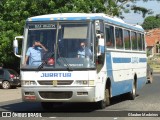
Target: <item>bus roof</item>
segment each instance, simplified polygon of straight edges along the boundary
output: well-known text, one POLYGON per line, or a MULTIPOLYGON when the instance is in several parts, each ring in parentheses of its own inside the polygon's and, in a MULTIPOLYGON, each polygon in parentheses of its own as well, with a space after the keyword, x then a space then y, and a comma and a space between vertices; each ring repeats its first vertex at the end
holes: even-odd
POLYGON ((100 20, 100 19, 108 22, 108 23, 117 25, 126 27, 127 28, 135 29, 139 31, 144 32, 144 29, 139 25, 133 25, 125 23, 122 19, 115 17, 111 16, 101 13, 61 13, 57 14, 50 14, 38 16, 31 17, 26 20, 29 21, 34 21, 36 22, 41 21, 45 22, 43 21, 56 21, 61 20, 59 21, 64 21, 69 20, 67 21, 80 20, 100 20))

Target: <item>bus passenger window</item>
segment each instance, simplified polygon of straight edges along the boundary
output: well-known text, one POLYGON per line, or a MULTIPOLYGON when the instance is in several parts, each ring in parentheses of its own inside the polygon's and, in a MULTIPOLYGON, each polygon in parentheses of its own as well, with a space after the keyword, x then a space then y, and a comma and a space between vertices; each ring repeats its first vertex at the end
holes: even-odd
POLYGON ((114 42, 115 44, 114 39, 114 28, 115 27, 106 25, 105 29, 106 35, 106 46, 109 47, 114 47, 114 42))
POLYGON ((137 34, 138 46, 138 48, 141 52, 142 50, 142 38, 140 33, 137 34))
POLYGON ((121 28, 117 28, 115 29, 116 43, 116 48, 123 48, 123 33, 121 28))
POLYGON ((124 30, 124 35, 123 33, 124 39, 125 49, 127 50, 131 49, 130 35, 130 31, 128 30, 124 30))
POLYGON ((136 32, 131 32, 131 36, 132 44, 132 50, 137 50, 137 36, 136 32))
POLYGON ((143 44, 142 49, 144 52, 145 48, 145 43, 144 38, 144 34, 142 34, 141 38, 142 36, 142 46, 143 44))

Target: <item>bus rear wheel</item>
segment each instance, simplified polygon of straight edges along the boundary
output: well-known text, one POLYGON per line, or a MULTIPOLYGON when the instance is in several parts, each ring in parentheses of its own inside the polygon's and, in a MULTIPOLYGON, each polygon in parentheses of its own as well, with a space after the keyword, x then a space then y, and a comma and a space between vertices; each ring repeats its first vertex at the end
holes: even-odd
POLYGON ((148 82, 151 83, 153 82, 153 77, 152 73, 149 74, 149 78, 148 82))
POLYGON ((104 109, 106 106, 110 105, 110 100, 109 93, 109 89, 105 89, 104 95, 105 93, 104 98, 104 99, 98 102, 98 106, 100 109, 104 109))
POLYGON ((129 94, 129 98, 132 100, 134 100, 136 97, 136 81, 134 81, 132 90, 129 94))

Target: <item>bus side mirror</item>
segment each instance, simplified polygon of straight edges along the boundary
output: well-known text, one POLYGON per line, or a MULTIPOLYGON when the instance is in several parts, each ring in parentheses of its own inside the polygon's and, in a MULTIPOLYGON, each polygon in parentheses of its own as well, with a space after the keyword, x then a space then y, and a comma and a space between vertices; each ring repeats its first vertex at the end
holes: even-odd
POLYGON ((23 36, 19 36, 15 37, 15 40, 13 41, 13 45, 14 51, 15 56, 20 57, 22 56, 18 55, 18 42, 17 38, 22 39, 23 39, 23 36))
POLYGON ((18 48, 18 40, 16 38, 13 42, 13 46, 14 48, 18 48))

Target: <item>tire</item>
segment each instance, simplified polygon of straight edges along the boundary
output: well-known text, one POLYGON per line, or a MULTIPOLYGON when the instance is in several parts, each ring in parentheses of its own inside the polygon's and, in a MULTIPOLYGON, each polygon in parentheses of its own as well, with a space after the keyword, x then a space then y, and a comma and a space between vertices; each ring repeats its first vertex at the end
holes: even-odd
POLYGON ((151 72, 149 75, 149 78, 148 83, 153 83, 153 76, 151 72))
POLYGON ((110 105, 110 100, 109 93, 109 89, 105 89, 104 95, 105 94, 104 96, 106 97, 104 99, 98 102, 98 107, 101 109, 105 109, 106 106, 110 105))
POLYGON ((3 89, 9 89, 11 87, 10 82, 7 81, 3 81, 2 86, 3 89))
POLYGON ((51 102, 41 102, 41 105, 44 110, 52 110, 53 108, 53 103, 51 102))
POLYGON ((136 97, 136 82, 134 81, 132 90, 129 94, 129 99, 134 100, 136 97))

